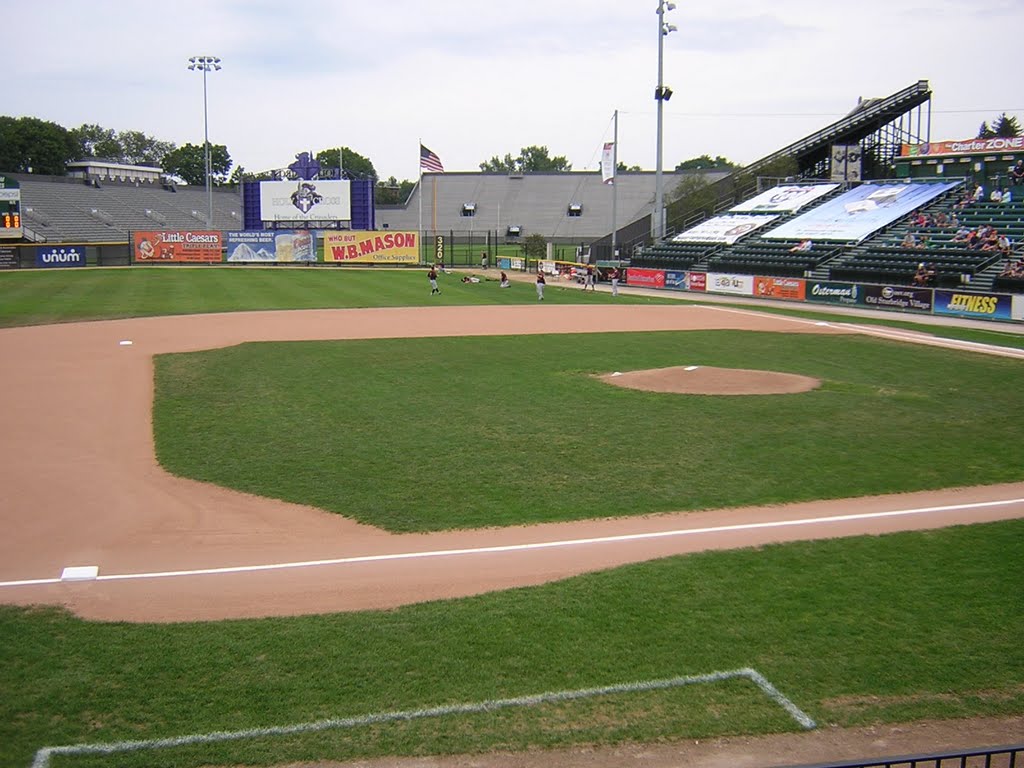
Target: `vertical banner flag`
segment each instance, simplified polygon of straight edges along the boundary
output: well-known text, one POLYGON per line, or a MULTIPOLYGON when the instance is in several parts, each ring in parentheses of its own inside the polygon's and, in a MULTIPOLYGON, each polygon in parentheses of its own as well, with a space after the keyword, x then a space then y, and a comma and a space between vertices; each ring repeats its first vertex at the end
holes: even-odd
POLYGON ((601 163, 602 183, 614 183, 615 170, 614 163, 614 142, 606 142, 603 146, 603 150, 601 163))
POLYGON ((420 143, 420 166, 421 170, 442 173, 444 172, 444 168, 440 159, 436 154, 420 143))

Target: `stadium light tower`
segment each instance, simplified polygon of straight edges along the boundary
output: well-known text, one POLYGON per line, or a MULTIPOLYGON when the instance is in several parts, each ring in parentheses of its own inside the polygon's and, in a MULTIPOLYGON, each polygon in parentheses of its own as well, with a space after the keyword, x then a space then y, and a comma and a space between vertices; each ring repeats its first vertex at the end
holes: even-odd
POLYGON ((194 56, 189 58, 189 64, 188 69, 193 71, 198 70, 203 74, 204 127, 205 180, 208 203, 208 213, 207 222, 208 228, 213 229, 213 204, 211 180, 211 151, 208 134, 207 72, 221 70, 221 58, 213 56, 194 56))
POLYGON ((665 35, 678 30, 675 25, 667 24, 664 19, 665 13, 676 8, 675 3, 662 1, 658 3, 657 11, 658 19, 658 60, 657 83, 655 94, 657 105, 656 173, 655 179, 656 185, 653 225, 653 239, 657 240, 663 237, 665 233, 663 166, 663 104, 671 98, 672 90, 663 84, 663 47, 665 35))

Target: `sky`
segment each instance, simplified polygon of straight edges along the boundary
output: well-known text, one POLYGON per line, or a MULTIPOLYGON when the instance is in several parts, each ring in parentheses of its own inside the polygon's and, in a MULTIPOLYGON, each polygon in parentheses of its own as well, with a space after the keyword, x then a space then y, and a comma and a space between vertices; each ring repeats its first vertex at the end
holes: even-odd
MULTIPOLYGON (((614 113, 618 111, 618 160, 651 171, 657 164, 658 0, 396 0, 360 2, 353 0, 174 0, 164 3, 129 0, 0 0, 9 77, 0 106, 0 115, 41 118, 72 129, 86 123, 142 132, 159 140, 202 145, 204 132, 203 74, 187 70, 189 56, 218 55, 223 68, 206 76, 209 141, 226 146, 235 164, 253 172, 286 167, 299 152, 345 146, 372 160, 380 178, 416 179, 419 141, 439 155, 447 171, 477 171, 482 162, 534 145, 546 146, 551 156, 565 156, 574 170, 598 170, 603 143, 614 138, 614 113)), ((931 140, 973 138, 981 124, 1005 111, 1024 125, 1024 48, 1016 43, 1024 26, 1024 0, 773 0, 679 0, 664 20, 678 29, 661 37, 663 81, 674 93, 664 105, 663 168, 706 153, 746 165, 839 119, 855 107, 859 97, 884 97, 924 79, 932 87, 931 140)))

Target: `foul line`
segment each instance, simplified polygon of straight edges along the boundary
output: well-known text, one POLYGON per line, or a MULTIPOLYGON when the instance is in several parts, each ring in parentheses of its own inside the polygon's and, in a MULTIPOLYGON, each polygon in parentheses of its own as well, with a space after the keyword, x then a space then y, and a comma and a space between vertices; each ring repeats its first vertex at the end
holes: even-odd
POLYGON ((805 730, 816 729, 816 723, 753 668, 744 668, 736 670, 658 680, 620 684, 594 688, 551 692, 512 698, 488 700, 473 703, 453 704, 423 709, 377 713, 356 717, 331 719, 291 725, 197 734, 159 739, 44 747, 36 752, 31 768, 49 768, 51 758, 56 755, 97 755, 217 743, 255 738, 301 734, 458 714, 474 714, 510 708, 571 701, 606 695, 643 692, 673 688, 702 683, 710 683, 739 678, 750 680, 774 702, 778 704, 805 730))
MULTIPOLYGON (((653 539, 810 525, 898 517, 930 513, 1024 504, 1024 498, 862 513, 854 513, 843 515, 715 526, 552 541, 467 548, 344 557, 331 559, 170 571, 100 575, 89 581, 117 581, 242 573, 349 564, 525 551, 575 546, 637 541, 653 539)), ((63 583, 60 578, 43 578, 0 582, 0 587, 21 587, 63 583)))

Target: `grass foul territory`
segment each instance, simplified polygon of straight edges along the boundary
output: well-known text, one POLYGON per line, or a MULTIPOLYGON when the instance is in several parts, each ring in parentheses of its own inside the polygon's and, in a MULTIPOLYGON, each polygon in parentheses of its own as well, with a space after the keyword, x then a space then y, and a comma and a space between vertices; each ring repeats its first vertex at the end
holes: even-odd
POLYGON ((488 700, 472 703, 446 705, 414 710, 378 713, 359 717, 329 719, 316 722, 260 728, 231 732, 219 732, 140 741, 128 741, 104 744, 84 744, 42 748, 36 754, 31 768, 50 768, 53 756, 106 755, 251 739, 309 733, 410 720, 488 712, 515 707, 526 707, 620 694, 660 690, 703 683, 712 683, 739 678, 750 680, 772 701, 784 709, 802 729, 816 728, 815 722, 754 669, 746 668, 737 670, 605 686, 594 688, 551 692, 505 699, 488 700))

